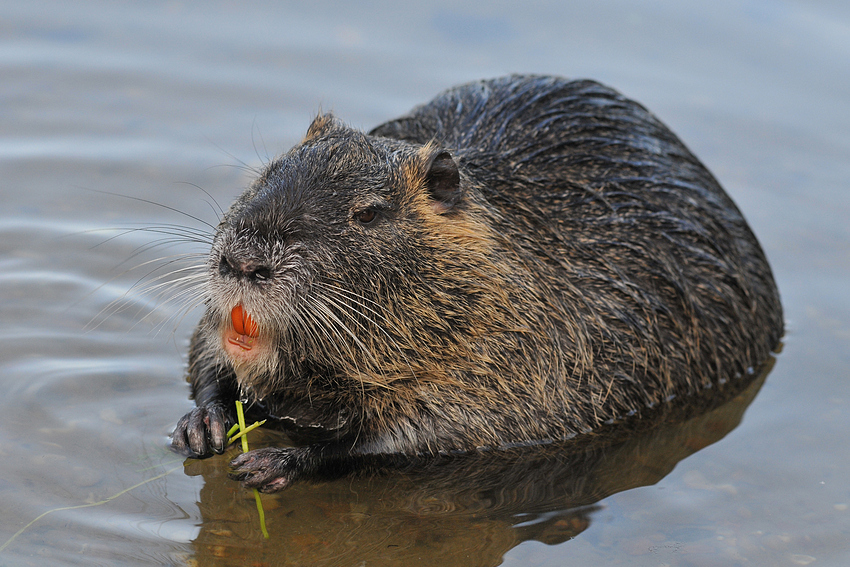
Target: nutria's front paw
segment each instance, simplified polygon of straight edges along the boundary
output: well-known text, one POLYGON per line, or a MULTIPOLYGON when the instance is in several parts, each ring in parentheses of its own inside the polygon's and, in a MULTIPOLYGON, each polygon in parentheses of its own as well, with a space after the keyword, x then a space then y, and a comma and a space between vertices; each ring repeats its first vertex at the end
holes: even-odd
POLYGON ((232 471, 229 476, 235 480, 241 481, 246 488, 255 488, 264 493, 276 492, 284 489, 294 480, 298 473, 298 449, 264 448, 243 453, 231 462, 232 471))
POLYGON ((172 435, 172 448, 183 455, 196 458, 210 457, 213 453, 220 454, 224 452, 227 442, 227 431, 232 418, 222 404, 212 403, 194 409, 179 420, 172 435))

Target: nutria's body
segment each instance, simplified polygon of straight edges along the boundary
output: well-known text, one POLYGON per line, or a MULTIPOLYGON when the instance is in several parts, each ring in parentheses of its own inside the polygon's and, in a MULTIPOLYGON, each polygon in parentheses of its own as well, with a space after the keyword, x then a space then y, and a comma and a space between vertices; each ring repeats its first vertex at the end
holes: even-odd
POLYGON ((253 450, 234 461, 237 478, 268 491, 358 456, 384 454, 426 455, 568 438, 603 423, 750 373, 765 361, 783 333, 778 292, 763 253, 740 213, 712 176, 665 126, 638 104, 595 82, 516 76, 462 85, 365 135, 323 115, 315 120, 303 142, 273 162, 228 211, 218 229, 209 262, 208 309, 192 340, 189 377, 198 407, 177 424, 173 446, 198 457, 221 451, 236 397, 253 402, 255 411, 276 417, 300 448, 253 450), (229 313, 241 304, 258 326, 256 339, 234 330, 229 313))

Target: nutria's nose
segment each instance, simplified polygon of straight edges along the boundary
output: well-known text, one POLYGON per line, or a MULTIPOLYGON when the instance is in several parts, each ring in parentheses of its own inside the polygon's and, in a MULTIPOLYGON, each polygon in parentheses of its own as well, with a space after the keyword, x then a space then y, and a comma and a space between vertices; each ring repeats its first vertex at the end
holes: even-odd
POLYGON ((230 258, 226 254, 221 257, 219 264, 219 272, 221 276, 226 278, 231 277, 237 279, 246 279, 250 281, 259 283, 270 279, 272 275, 272 270, 267 266, 257 261, 252 260, 240 261, 230 258))

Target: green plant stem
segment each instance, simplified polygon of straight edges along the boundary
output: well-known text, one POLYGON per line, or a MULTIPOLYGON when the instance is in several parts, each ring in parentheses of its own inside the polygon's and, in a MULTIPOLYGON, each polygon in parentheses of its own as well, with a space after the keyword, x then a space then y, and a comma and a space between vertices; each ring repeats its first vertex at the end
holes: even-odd
MULTIPOLYGON (((238 400, 236 400, 236 405, 238 422, 241 438, 241 443, 243 452, 249 452, 246 433, 250 430, 245 425, 244 413, 242 403, 238 400)), ((253 489, 258 511, 260 521, 260 525, 264 538, 269 539, 270 537, 265 524, 265 517, 259 493, 257 489, 253 489)), ((255 423, 252 428, 259 425, 255 423)))
MULTIPOLYGON (((256 422, 245 429, 234 435, 232 433, 228 433, 227 446, 246 435, 248 433, 261 426, 267 421, 263 420, 259 422, 256 422)), ((235 425, 236 429, 238 430, 238 424, 235 425)))
MULTIPOLYGON (((236 403, 238 423, 240 431, 244 432, 246 428, 242 403, 237 399, 236 403)), ((247 437, 242 437, 241 442, 243 452, 248 452, 249 450, 247 441, 247 437)))

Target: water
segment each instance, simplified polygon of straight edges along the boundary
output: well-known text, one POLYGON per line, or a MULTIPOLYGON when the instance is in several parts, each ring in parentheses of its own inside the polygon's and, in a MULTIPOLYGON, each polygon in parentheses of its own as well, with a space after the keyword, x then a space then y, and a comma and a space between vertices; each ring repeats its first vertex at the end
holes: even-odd
MULTIPOLYGON (((850 563, 850 447, 845 439, 850 427, 850 196, 850 7, 839 1, 814 2, 718 2, 705 9, 676 1, 512 4, 507 2, 359 3, 3 2, 0 23, 0 384, 0 565, 499 565, 845 565, 850 563), (581 464, 553 457, 544 464, 510 463, 461 482, 464 471, 439 471, 427 478, 394 475, 301 486, 263 500, 272 539, 262 540, 252 495, 225 478, 227 457, 184 464, 166 449, 166 435, 191 404, 183 381, 186 341, 199 313, 180 314, 134 286, 153 257, 199 251, 186 243, 148 251, 155 234, 132 231, 112 240, 110 228, 176 224, 205 226, 143 198, 214 223, 214 206, 200 187, 226 206, 249 179, 240 163, 254 167, 296 142, 320 107, 363 129, 395 116, 453 84, 509 72, 538 72, 599 79, 645 104, 677 132, 716 175, 743 210, 771 260, 787 312, 788 334, 770 376, 728 404, 704 415, 596 452, 581 464)), ((261 433, 251 443, 274 443, 274 433, 261 433)))

